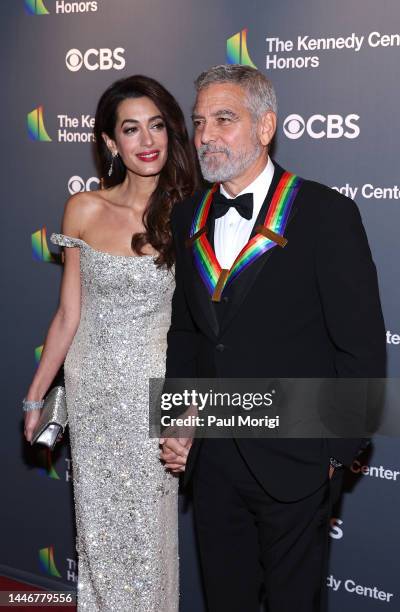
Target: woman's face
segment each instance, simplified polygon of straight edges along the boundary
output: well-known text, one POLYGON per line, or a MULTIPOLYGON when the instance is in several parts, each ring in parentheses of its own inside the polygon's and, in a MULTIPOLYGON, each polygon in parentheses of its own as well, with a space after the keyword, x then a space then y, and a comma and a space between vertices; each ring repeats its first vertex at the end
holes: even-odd
POLYGON ((117 120, 114 134, 115 140, 111 140, 105 135, 106 143, 112 153, 118 152, 128 170, 140 176, 150 176, 159 174, 166 163, 168 151, 168 138, 166 126, 159 109, 150 98, 146 97, 128 98, 121 102, 117 111, 117 120))

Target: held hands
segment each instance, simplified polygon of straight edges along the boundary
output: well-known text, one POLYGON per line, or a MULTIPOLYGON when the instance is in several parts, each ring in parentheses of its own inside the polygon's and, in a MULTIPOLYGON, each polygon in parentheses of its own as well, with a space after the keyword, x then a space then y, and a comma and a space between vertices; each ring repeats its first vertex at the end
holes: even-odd
POLYGON ((165 462, 165 467, 175 473, 183 472, 185 470, 186 462, 192 442, 192 438, 160 438, 160 445, 162 445, 162 449, 160 453, 160 457, 163 462, 165 462))
MULTIPOLYGON (((160 458, 165 464, 165 468, 175 473, 184 472, 188 455, 193 442, 195 428, 190 426, 181 427, 175 425, 167 428, 164 432, 164 437, 160 438, 160 444, 162 448, 160 452, 160 458)), ((180 418, 197 415, 197 406, 191 406, 180 418)))

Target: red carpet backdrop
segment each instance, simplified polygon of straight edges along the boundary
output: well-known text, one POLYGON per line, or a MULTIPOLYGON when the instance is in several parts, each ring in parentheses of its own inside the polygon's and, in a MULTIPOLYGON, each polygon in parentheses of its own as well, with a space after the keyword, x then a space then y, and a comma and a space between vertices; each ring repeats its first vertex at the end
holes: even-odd
MULTIPOLYGON (((50 319, 57 305, 61 266, 47 236, 59 230, 64 203, 70 194, 99 188, 91 154, 92 131, 96 101, 113 80, 139 72, 156 78, 174 93, 189 118, 194 95, 193 79, 208 66, 228 62, 255 65, 275 82, 279 103, 279 125, 273 154, 277 161, 296 174, 322 182, 357 200, 377 267, 386 325, 390 376, 400 375, 400 299, 399 262, 400 190, 398 163, 400 76, 400 4, 395 0, 377 4, 374 0, 305 0, 301 2, 262 0, 168 0, 113 0, 79 1, 55 0, 15 0, 2 4, 1 36, 3 72, 3 133, 2 278, 3 282, 2 441, 0 448, 2 468, 1 541, 0 573, 11 578, 61 590, 75 587, 77 581, 69 447, 67 439, 51 454, 23 443, 20 403, 36 366, 50 319)), ((331 558, 328 579, 331 612, 400 611, 400 594, 398 576, 400 477, 399 440, 378 436, 368 454, 354 463, 346 478, 346 490, 341 506, 335 509, 331 527, 331 558)), ((182 611, 204 612, 190 505, 181 495, 181 557, 182 611)), ((390 410, 398 410, 394 397, 390 410)))

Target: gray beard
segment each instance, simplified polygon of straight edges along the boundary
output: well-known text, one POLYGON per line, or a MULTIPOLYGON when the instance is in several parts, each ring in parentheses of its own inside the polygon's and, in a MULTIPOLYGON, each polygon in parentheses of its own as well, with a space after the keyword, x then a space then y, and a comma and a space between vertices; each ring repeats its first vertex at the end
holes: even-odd
POLYGON ((205 180, 209 182, 225 182, 233 179, 242 174, 259 156, 262 148, 257 142, 251 150, 242 151, 237 154, 232 153, 230 149, 226 147, 214 147, 210 145, 202 145, 197 152, 202 174, 205 180), (205 152, 222 152, 226 154, 226 160, 222 162, 215 159, 205 156, 205 152))

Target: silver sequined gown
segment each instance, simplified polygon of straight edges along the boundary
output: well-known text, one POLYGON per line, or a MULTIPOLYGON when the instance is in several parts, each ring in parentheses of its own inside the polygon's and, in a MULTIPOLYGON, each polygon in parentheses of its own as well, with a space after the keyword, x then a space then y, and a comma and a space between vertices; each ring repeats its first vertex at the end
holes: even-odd
POLYGON ((81 295, 81 315, 79 327, 67 355, 64 366, 69 422, 77 535, 78 571, 78 610, 109 612, 177 612, 178 603, 177 478, 165 472, 159 460, 158 439, 148 439, 148 377, 164 377, 165 370, 166 337, 170 321, 170 312, 174 281, 172 272, 156 268, 153 257, 118 256, 95 250, 82 240, 53 233, 51 241, 63 247, 80 247, 81 295))

